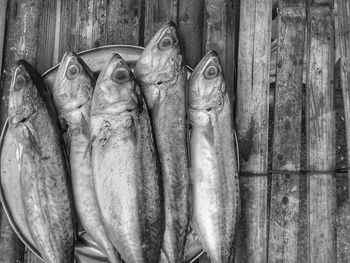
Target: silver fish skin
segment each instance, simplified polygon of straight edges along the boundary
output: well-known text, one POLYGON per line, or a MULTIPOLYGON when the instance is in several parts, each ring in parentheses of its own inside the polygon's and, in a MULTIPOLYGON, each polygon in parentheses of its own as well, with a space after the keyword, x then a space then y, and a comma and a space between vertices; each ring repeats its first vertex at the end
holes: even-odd
POLYGON ((230 102, 226 88, 221 66, 216 52, 210 51, 199 63, 194 70, 189 80, 189 108, 188 112, 191 129, 190 143, 191 161, 192 211, 192 218, 195 231, 199 236, 204 249, 214 263, 229 263, 235 235, 235 229, 238 221, 240 208, 238 170, 235 139, 230 102))
POLYGON ((17 63, 10 89, 8 114, 9 120, 9 131, 15 139, 16 151, 20 174, 20 184, 22 201, 27 225, 36 246, 46 263, 72 263, 74 260, 75 226, 69 181, 67 163, 65 158, 63 141, 55 111, 48 93, 40 76, 30 64, 22 60, 17 63))
POLYGON ((101 215, 108 235, 126 263, 153 263, 158 261, 160 252, 163 233, 163 211, 161 202, 160 183, 160 175, 157 155, 147 108, 139 88, 127 64, 116 52, 101 72, 97 81, 91 107, 91 118, 90 127, 92 139, 92 153, 94 184, 101 215))
POLYGON ((141 85, 141 88, 146 100, 147 105, 150 110, 157 148, 160 160, 164 193, 165 213, 165 231, 162 249, 168 263, 183 262, 186 231, 189 220, 189 206, 188 202, 189 194, 189 171, 187 147, 186 98, 186 87, 187 75, 186 66, 180 51, 179 40, 176 31, 176 27, 175 23, 170 21, 163 25, 152 38, 141 55, 136 64, 135 71, 135 75, 141 85))
POLYGON ((57 74, 55 83, 51 91, 53 99, 60 121, 62 130, 64 131, 64 137, 69 156, 74 203, 76 215, 80 223, 85 230, 100 247, 111 263, 117 263, 121 262, 117 253, 104 228, 98 205, 94 188, 92 172, 90 133, 89 127, 91 102, 94 86, 96 81, 90 69, 79 56, 72 52, 67 52, 63 57, 60 63, 57 74))

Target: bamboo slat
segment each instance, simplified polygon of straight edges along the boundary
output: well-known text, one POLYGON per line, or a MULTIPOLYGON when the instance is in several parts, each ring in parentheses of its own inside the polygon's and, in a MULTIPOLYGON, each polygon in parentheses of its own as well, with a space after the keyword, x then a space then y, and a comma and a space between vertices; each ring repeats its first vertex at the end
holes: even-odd
MULTIPOLYGON (((338 35, 337 47, 339 48, 341 67, 340 73, 341 79, 341 84, 343 96, 344 105, 345 113, 345 119, 347 127, 350 127, 350 71, 349 67, 350 57, 350 36, 349 32, 350 24, 350 0, 337 0, 337 10, 338 18, 337 37, 338 35)), ((347 146, 348 166, 350 168, 350 129, 346 129, 347 146)), ((350 179, 350 172, 349 177, 350 179)))
POLYGON ((320 171, 322 173, 308 174, 308 200, 309 262, 336 262, 336 238, 335 227, 336 192, 334 175, 327 171, 334 171, 335 167, 335 117, 333 101, 334 47, 334 30, 333 1, 310 1, 308 7, 308 49, 307 82, 306 122, 307 134, 307 169, 310 171, 320 171))
POLYGON ((237 76, 237 96, 236 119, 240 152, 241 173, 250 174, 255 174, 258 176, 241 176, 240 180, 242 207, 242 212, 240 226, 241 232, 237 241, 236 251, 236 262, 242 262, 246 263, 255 262, 263 263, 267 261, 267 177, 266 175, 268 167, 268 105, 270 44, 271 40, 270 33, 272 3, 268 0, 254 1, 256 0, 242 0, 240 8, 240 21, 237 76))
POLYGON ((106 18, 106 0, 78 0, 77 3, 77 10, 74 37, 71 41, 74 40, 74 50, 78 52, 84 50, 100 46, 105 44, 106 18))
MULTIPOLYGON (((280 0, 278 10, 279 10, 278 25, 278 46, 275 100, 272 169, 277 171, 296 172, 300 170, 301 144, 302 100, 302 88, 304 45, 306 16, 306 6, 303 0, 296 1, 280 0)), ((272 174, 271 187, 271 199, 269 237, 269 241, 268 262, 293 263, 297 261, 298 226, 299 204, 299 175, 293 175, 281 173, 272 174)))
POLYGON ((178 9, 179 9, 178 26, 178 30, 183 49, 184 49, 186 60, 188 65, 194 68, 201 58, 203 54, 203 49, 202 45, 203 39, 204 8, 204 1, 192 0, 179 0, 178 9))
POLYGON ((55 42, 55 35, 56 13, 56 0, 46 0, 42 2, 42 11, 40 17, 39 29, 38 50, 40 51, 37 55, 37 69, 39 73, 42 73, 54 65, 53 57, 54 53, 52 48, 55 42))
POLYGON ((178 13, 178 0, 161 0, 157 1, 149 0, 145 0, 145 10, 144 33, 144 45, 147 45, 149 41, 160 27, 167 21, 172 20, 177 23, 178 13))
POLYGON ((7 0, 4 0, 0 2, 0 78, 1 80, 2 68, 3 52, 5 36, 6 15, 7 5, 7 0))
POLYGON ((106 44, 124 44, 141 45, 143 37, 141 31, 142 19, 141 15, 142 5, 142 1, 136 0, 110 0, 107 6, 107 22, 108 24, 106 32, 106 44))
MULTIPOLYGON (((350 54, 350 37, 349 33, 350 19, 350 0, 337 0, 335 3, 335 12, 336 54, 336 58, 340 58, 340 84, 342 91, 342 99, 344 103, 344 110, 346 130, 347 158, 347 166, 350 167, 350 94, 350 72, 349 68, 350 54)), ((337 256, 338 262, 350 262, 350 252, 347 245, 349 243, 348 228, 349 230, 348 220, 344 220, 345 218, 349 218, 349 202, 348 204, 338 207, 337 216, 337 256)), ((348 172, 348 178, 350 178, 350 172, 348 172)))
POLYGON ((75 51, 75 34, 77 30, 76 27, 77 1, 63 0, 59 0, 57 7, 61 9, 56 12, 60 14, 60 23, 56 24, 56 38, 55 43, 56 43, 55 47, 58 51, 57 60, 59 62, 66 51, 70 50, 71 51, 75 51))

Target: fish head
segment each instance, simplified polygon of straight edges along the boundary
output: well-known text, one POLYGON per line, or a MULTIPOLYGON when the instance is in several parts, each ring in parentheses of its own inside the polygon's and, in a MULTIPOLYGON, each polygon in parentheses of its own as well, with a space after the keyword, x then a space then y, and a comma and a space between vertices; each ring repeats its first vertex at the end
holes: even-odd
POLYGON ((32 66, 27 62, 23 60, 18 61, 14 71, 10 88, 8 116, 10 121, 10 124, 16 126, 21 123, 23 123, 31 117, 37 113, 40 102, 40 97, 38 93, 40 90, 39 85, 44 85, 40 77, 40 76, 32 66))
POLYGON ((97 80, 92 103, 92 114, 97 114, 101 113, 118 115, 124 112, 130 112, 139 108, 140 104, 140 98, 141 92, 128 65, 118 53, 114 53, 105 67, 101 72, 97 80))
POLYGON ((153 84, 157 86, 161 85, 162 83, 171 81, 177 78, 179 71, 183 69, 183 59, 181 53, 180 54, 179 38, 176 31, 176 23, 169 21, 162 26, 156 33, 145 48, 137 62, 135 68, 135 76, 140 81, 141 85, 144 84, 148 85, 153 84))
POLYGON ((61 61, 57 74, 55 83, 52 92, 54 103, 56 108, 58 112, 65 111, 72 111, 80 108, 87 104, 90 100, 92 96, 95 79, 90 69, 81 58, 74 53, 69 51, 70 52, 66 52, 61 61))
POLYGON ((225 88, 225 84, 222 67, 217 54, 215 51, 209 51, 202 59, 198 64, 193 71, 189 80, 189 108, 193 110, 205 111, 210 112, 219 112, 223 108, 225 97, 226 92, 225 88))

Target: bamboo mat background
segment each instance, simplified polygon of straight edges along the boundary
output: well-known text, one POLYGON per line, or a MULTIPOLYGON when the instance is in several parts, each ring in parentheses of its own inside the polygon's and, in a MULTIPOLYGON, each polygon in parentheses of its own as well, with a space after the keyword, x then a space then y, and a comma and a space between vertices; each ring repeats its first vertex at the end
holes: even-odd
MULTIPOLYGON (((221 58, 233 107, 240 146, 241 172, 242 218, 235 247, 235 262, 350 262, 350 218, 348 176, 344 173, 315 175, 298 174, 299 170, 333 171, 337 168, 347 167, 346 142, 346 123, 350 123, 349 108, 348 52, 350 40, 346 30, 350 24, 349 0, 272 0, 76 0, 0 0, 0 20, 1 128, 7 116, 7 98, 12 69, 16 60, 23 58, 32 63, 41 74, 58 62, 66 50, 80 51, 109 44, 128 44, 144 46, 163 23, 171 19, 176 22, 188 65, 194 67, 208 50, 215 49, 221 58)), ((0 262, 41 262, 20 241, 12 230, 2 208, 0 214, 0 262)), ((197 261, 202 263, 211 261, 204 255, 197 261)))

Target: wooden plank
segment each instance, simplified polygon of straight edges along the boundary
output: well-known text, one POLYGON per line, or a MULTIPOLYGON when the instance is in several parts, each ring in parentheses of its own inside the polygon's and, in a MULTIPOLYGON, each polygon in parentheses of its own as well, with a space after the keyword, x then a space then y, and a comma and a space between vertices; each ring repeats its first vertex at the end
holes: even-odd
POLYGON ((307 90, 306 117, 307 139, 307 169, 310 171, 322 171, 325 173, 308 174, 308 214, 309 248, 309 262, 336 262, 336 238, 335 227, 336 192, 334 175, 327 171, 334 171, 335 167, 335 117, 333 101, 334 49, 334 30, 333 1, 310 1, 308 7, 308 27, 309 31, 308 38, 307 90))
POLYGON ((61 7, 60 16, 59 32, 58 36, 59 36, 58 55, 58 61, 60 61, 64 53, 69 50, 74 52, 75 48, 75 41, 77 29, 76 27, 77 21, 76 22, 77 10, 77 1, 64 0, 60 0, 61 7))
POLYGON ((160 0, 156 1, 152 0, 145 0, 145 10, 144 33, 144 45, 146 46, 149 41, 160 27, 167 21, 171 20, 177 23, 178 5, 178 0, 160 0))
POLYGON ((256 0, 242 0, 240 8, 240 22, 237 75, 237 104, 236 119, 240 152, 241 173, 250 174, 263 174, 260 176, 241 176, 241 185, 242 213, 240 226, 241 232, 236 243, 236 262, 256 262, 263 263, 267 261, 267 179, 266 174, 268 170, 268 96, 269 84, 270 44, 271 40, 270 33, 272 2, 268 0, 254 1, 256 0))
POLYGON ((57 64, 59 62, 60 48, 60 33, 61 18, 62 2, 61 0, 57 0, 56 3, 56 10, 55 29, 54 45, 53 56, 53 64, 57 64))
MULTIPOLYGON (((234 101, 234 97, 235 71, 235 64, 237 41, 238 40, 236 35, 238 31, 239 6, 238 1, 216 0, 205 0, 205 18, 204 41, 205 53, 212 49, 216 51, 218 54, 224 69, 224 73, 230 97, 234 101)), ((234 103, 232 103, 232 107, 234 107, 234 103)))
POLYGON ((61 0, 61 21, 57 35, 60 35, 58 61, 68 49, 78 52, 84 50, 109 44, 127 44, 140 45, 141 16, 142 0, 92 0, 86 1, 82 0, 76 1, 61 0))
MULTIPOLYGON (((348 32, 350 24, 350 0, 337 0, 338 27, 336 28, 338 39, 336 42, 337 49, 339 49, 340 57, 340 66, 341 68, 340 73, 341 81, 341 85, 343 96, 346 126, 350 127, 350 67, 349 69, 350 61, 350 36, 348 32)), ((350 129, 349 127, 346 131, 347 146, 348 166, 350 168, 350 129)), ((349 179, 350 177, 350 171, 349 173, 349 179)))
POLYGON ((104 45, 105 43, 106 19, 106 4, 107 0, 78 0, 77 3, 76 26, 76 31, 72 40, 74 41, 74 50, 78 52, 84 50, 104 45))
MULTIPOLYGON (((350 61, 350 37, 349 33, 350 19, 350 0, 337 0, 335 3, 335 32, 336 54, 337 52, 336 58, 340 57, 340 85, 342 90, 344 106, 344 110, 346 130, 347 158, 347 167, 350 167, 350 67, 349 69, 350 61)), ((349 234, 349 223, 350 219, 349 214, 350 206, 348 201, 341 206, 340 206, 337 212, 337 254, 338 262, 350 262, 350 250, 348 249, 349 239, 348 232, 349 234)), ((350 171, 348 171, 348 179, 350 179, 350 171)))
POLYGON ((179 4, 178 30, 180 38, 187 62, 188 65, 194 68, 199 61, 202 57, 203 53, 203 49, 202 45, 203 39, 204 8, 204 1, 192 0, 178 0, 179 4))
POLYGON ((123 44, 140 45, 142 44, 140 38, 144 39, 140 31, 142 22, 141 17, 142 1, 138 0, 110 0, 107 9, 107 22, 108 26, 106 32, 106 44, 123 44))
POLYGON ((39 50, 37 58, 37 69, 39 73, 43 73, 48 69, 53 66, 53 55, 54 53, 52 48, 55 42, 55 35, 56 11, 56 0, 46 0, 42 2, 42 11, 40 17, 39 29, 38 50, 39 50))
POLYGON ((6 16, 7 4, 7 0, 4 0, 0 1, 0 78, 1 80, 2 68, 3 53, 5 34, 6 16))
MULTIPOLYGON (((305 1, 301 0, 293 1, 279 0, 278 35, 278 47, 276 84, 274 118, 274 125, 272 169, 277 171, 296 172, 300 170, 301 144, 302 100, 302 86, 306 11, 305 1)), ((294 175, 282 173, 273 173, 271 183, 271 197, 268 262, 291 263, 297 262, 298 224, 299 208, 299 175, 294 175)))

